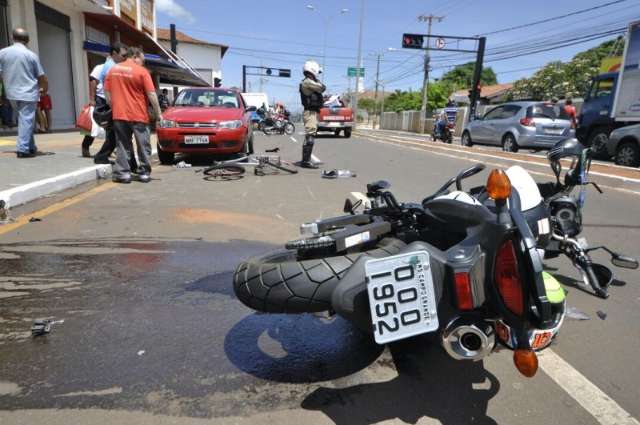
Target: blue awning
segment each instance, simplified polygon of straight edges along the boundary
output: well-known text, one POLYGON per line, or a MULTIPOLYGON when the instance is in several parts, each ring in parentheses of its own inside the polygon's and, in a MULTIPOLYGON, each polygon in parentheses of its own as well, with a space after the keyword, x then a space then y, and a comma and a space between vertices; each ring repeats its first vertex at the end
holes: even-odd
MULTIPOLYGON (((145 66, 151 71, 158 74, 161 83, 169 85, 177 85, 205 87, 210 85, 202 77, 191 69, 177 63, 173 59, 163 56, 155 54, 145 53, 145 66)), ((83 49, 89 52, 101 55, 106 57, 109 53, 110 47, 104 44, 86 40, 83 44, 83 49)))

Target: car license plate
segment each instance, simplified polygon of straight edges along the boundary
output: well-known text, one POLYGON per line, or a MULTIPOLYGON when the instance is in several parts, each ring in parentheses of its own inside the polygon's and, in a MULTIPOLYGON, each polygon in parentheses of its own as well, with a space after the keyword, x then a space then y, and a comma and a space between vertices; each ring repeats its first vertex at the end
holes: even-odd
POLYGON ((564 129, 560 128, 544 128, 544 132, 545 134, 556 135, 561 135, 564 131, 564 129))
POLYGON ((187 144, 209 144, 209 136, 207 135, 193 135, 191 136, 184 136, 184 143, 187 144))
POLYGON ((439 326, 433 279, 430 268, 429 253, 424 250, 410 253, 366 261, 365 269, 368 285, 368 293, 375 340, 380 345, 437 330, 439 326))
POLYGON ((327 125, 329 125, 329 127, 340 127, 341 125, 341 123, 337 122, 331 122, 327 125))
POLYGON ((327 116, 326 115, 325 120, 330 121, 343 121, 344 119, 344 117, 340 116, 327 116))

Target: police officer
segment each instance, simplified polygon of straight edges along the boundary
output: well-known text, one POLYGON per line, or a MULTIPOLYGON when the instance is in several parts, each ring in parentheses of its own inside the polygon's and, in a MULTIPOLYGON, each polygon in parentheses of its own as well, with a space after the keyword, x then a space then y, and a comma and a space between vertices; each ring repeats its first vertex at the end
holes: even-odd
POLYGON ((320 65, 314 61, 306 61, 303 68, 304 79, 300 85, 300 89, 301 101, 304 109, 303 118, 305 129, 305 140, 302 149, 302 159, 300 166, 307 168, 318 168, 311 160, 315 136, 317 131, 318 119, 318 115, 323 105, 323 93, 326 89, 325 85, 319 81, 319 76, 322 72, 320 65))

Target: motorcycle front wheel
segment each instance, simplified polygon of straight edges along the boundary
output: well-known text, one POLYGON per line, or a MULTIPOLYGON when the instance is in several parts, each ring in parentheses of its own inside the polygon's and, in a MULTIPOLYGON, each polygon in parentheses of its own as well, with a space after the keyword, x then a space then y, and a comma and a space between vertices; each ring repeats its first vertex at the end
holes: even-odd
POLYGON ((284 131, 287 135, 291 135, 295 133, 295 127, 293 123, 289 122, 287 122, 284 127, 284 131))

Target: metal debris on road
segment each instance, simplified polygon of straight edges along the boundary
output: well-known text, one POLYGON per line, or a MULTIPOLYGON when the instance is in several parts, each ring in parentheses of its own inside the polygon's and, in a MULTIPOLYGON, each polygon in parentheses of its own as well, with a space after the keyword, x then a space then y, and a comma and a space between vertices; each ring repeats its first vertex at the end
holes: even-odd
POLYGON ((33 217, 32 216, 29 220, 29 222, 41 222, 42 220, 41 218, 33 217))
POLYGON ((144 355, 146 351, 144 350, 139 350, 137 353, 138 356, 140 356, 144 355))
POLYGON ((268 153, 277 153, 281 150, 280 149, 279 147, 274 147, 276 148, 269 149, 265 149, 265 152, 268 153))
POLYGON ((41 336, 50 333, 51 329, 53 325, 58 324, 64 323, 64 320, 55 321, 51 319, 41 319, 43 318, 34 320, 33 324, 31 328, 31 332, 33 337, 41 336))
POLYGON ((184 161, 181 161, 173 166, 176 168, 191 168, 192 166, 191 164, 184 161))
POLYGON ((330 171, 324 170, 322 172, 321 177, 324 178, 331 179, 342 178, 357 177, 356 173, 353 172, 349 170, 339 170, 335 169, 330 171))
POLYGON ((577 320, 590 320, 590 317, 584 313, 573 307, 569 306, 566 311, 566 317, 570 319, 577 320))
POLYGON ((608 315, 604 312, 600 310, 599 309, 596 313, 598 317, 602 320, 605 320, 607 316, 608 315))

